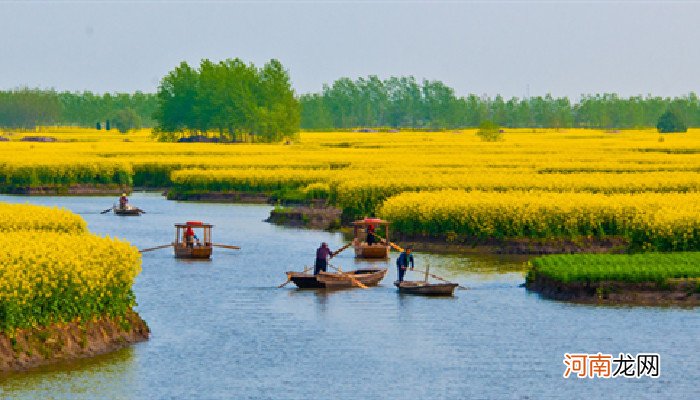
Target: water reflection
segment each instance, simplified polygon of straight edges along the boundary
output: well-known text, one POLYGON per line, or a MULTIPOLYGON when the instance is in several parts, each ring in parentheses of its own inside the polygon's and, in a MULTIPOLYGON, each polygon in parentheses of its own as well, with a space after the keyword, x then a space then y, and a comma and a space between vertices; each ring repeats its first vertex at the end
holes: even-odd
POLYGON ((59 364, 44 366, 29 371, 0 374, 0 393, 7 398, 15 398, 20 396, 26 396, 45 399, 54 398, 56 393, 65 393, 74 398, 93 398, 98 390, 107 389, 116 398, 134 398, 136 394, 133 387, 139 383, 138 374, 139 369, 135 359, 135 347, 130 347, 115 352, 95 357, 63 362, 59 364))

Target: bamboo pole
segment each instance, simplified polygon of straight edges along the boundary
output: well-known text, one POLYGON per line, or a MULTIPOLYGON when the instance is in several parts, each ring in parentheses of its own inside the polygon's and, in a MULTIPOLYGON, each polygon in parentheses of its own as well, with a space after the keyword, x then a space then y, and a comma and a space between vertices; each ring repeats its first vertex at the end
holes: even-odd
POLYGON ((343 251, 348 248, 354 243, 352 242, 350 242, 344 246, 331 254, 331 257, 335 257, 336 256, 343 251))
POLYGON ((230 249, 236 250, 240 250, 240 247, 238 246, 228 245, 212 243, 212 246, 220 247, 230 249))
POLYGON ((404 250, 402 247, 390 241, 388 241, 384 238, 376 234, 375 235, 376 237, 383 241, 396 250, 400 252, 403 252, 404 250))
POLYGON ((331 268, 332 268, 338 272, 338 274, 344 277, 349 279, 355 285, 361 288, 366 289, 367 289, 367 286, 349 274, 342 272, 342 270, 331 265, 327 265, 331 268))
POLYGON ((173 246, 173 244, 165 244, 167 245, 163 245, 145 249, 139 250, 139 253, 149 252, 152 251, 169 247, 173 246))
MULTIPOLYGON (((429 273, 429 271, 425 271, 417 269, 414 269, 415 272, 424 273, 429 276, 435 279, 448 283, 455 283, 450 281, 449 281, 439 276, 429 273)), ((461 285, 459 285, 457 286, 461 289, 468 289, 468 288, 461 285)), ((427 277, 426 280, 427 282, 427 277)))
MULTIPOLYGON (((292 281, 291 277, 291 273, 287 273, 287 281, 282 284, 278 286, 278 288, 282 288, 292 281)), ((305 273, 309 271, 310 269, 310 267, 306 266, 305 267, 302 273, 305 273)))

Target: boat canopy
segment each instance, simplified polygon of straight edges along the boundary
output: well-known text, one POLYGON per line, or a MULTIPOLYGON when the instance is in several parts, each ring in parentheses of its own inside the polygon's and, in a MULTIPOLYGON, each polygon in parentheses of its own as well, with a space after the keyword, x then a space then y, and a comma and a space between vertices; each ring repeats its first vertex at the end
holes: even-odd
POLYGON ((214 226, 211 224, 205 223, 198 221, 188 221, 185 223, 178 223, 174 224, 175 227, 180 228, 192 227, 193 228, 211 228, 214 226))
POLYGON ((391 223, 388 221, 377 218, 363 218, 365 219, 354 221, 352 224, 356 226, 379 225, 388 225, 391 223))

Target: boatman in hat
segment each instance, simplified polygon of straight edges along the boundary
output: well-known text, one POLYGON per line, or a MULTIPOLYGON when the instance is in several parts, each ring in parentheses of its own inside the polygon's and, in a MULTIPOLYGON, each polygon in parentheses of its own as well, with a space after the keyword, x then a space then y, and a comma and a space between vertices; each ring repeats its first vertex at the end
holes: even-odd
POLYGON ((126 193, 122 193, 121 197, 119 199, 119 208, 123 210, 127 208, 128 203, 128 199, 126 193))
POLYGON ((414 268, 414 258, 412 254, 412 247, 407 247, 400 255, 397 260, 398 277, 398 281, 402 282, 406 271, 410 263, 410 269, 413 270, 414 268))
POLYGON ((314 270, 314 275, 318 275, 322 271, 326 272, 328 263, 328 259, 333 257, 333 253, 328 246, 327 242, 322 242, 320 247, 317 249, 314 270))

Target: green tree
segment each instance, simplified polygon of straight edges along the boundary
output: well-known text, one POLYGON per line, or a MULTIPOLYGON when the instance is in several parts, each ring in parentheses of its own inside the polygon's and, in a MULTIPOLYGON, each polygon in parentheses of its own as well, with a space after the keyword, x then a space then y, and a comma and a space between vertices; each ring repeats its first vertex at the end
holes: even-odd
POLYGON ((299 103, 291 86, 291 81, 288 73, 278 60, 273 59, 266 63, 259 74, 259 83, 257 93, 257 112, 254 116, 253 133, 265 141, 270 142, 280 141, 284 138, 294 136, 300 129, 300 110, 299 103))
POLYGON ((502 136, 501 130, 499 126, 495 123, 491 121, 487 120, 481 123, 477 132, 476 135, 481 138, 482 141, 486 141, 493 142, 501 140, 502 136))
POLYGON ((687 132, 687 127, 685 123, 679 115, 675 112, 669 110, 662 114, 659 118, 656 126, 659 132, 662 133, 687 132))
POLYGON ((260 69, 237 58, 214 63, 209 60, 202 60, 197 71, 183 63, 162 80, 158 94, 158 106, 154 116, 158 122, 157 131, 162 140, 175 140, 179 134, 206 134, 217 131, 221 139, 231 141, 257 140, 271 142, 292 136, 299 130, 300 122, 299 103, 292 89, 288 73, 279 61, 273 59, 260 69))
POLYGON ((113 118, 113 123, 115 127, 122 133, 126 133, 130 130, 136 129, 140 129, 141 125, 141 118, 133 109, 129 108, 125 108, 117 112, 113 118))
POLYGON ((155 132, 162 140, 174 140, 174 133, 182 132, 186 130, 195 130, 197 126, 197 119, 194 112, 194 108, 198 90, 199 76, 198 72, 189 66, 186 62, 182 62, 179 66, 165 76, 160 83, 157 94, 157 105, 153 117, 157 122, 155 132))
POLYGON ((23 88, 11 91, 0 92, 0 126, 15 128, 30 129, 40 125, 44 125, 55 124, 60 120, 61 106, 56 93, 52 91, 43 91, 36 89, 23 88))

